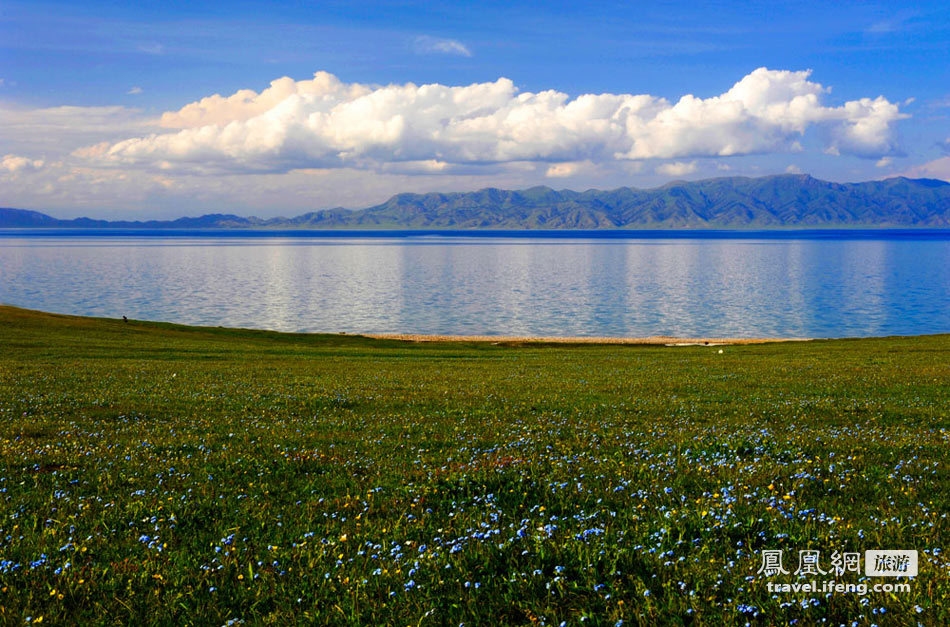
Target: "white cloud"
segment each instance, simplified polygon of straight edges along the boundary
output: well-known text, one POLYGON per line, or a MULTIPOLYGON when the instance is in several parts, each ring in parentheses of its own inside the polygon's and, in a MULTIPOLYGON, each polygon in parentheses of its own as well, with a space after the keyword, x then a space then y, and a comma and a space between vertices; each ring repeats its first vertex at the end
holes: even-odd
POLYGON ((889 166, 893 163, 893 159, 890 157, 883 157, 877 161, 876 160, 875 166, 879 168, 884 168, 889 166))
POLYGON ((892 103, 881 96, 875 99, 866 98, 847 102, 840 108, 844 110, 839 123, 831 128, 835 139, 832 145, 841 152, 868 158, 878 157, 899 152, 894 135, 893 122, 910 116, 900 113, 898 104, 892 103))
POLYGON ((803 172, 801 168, 797 165, 791 164, 785 170, 786 173, 791 174, 802 174, 803 172))
POLYGON ((173 129, 183 129, 207 126, 223 126, 235 122, 242 122, 274 111, 295 101, 307 102, 313 109, 334 107, 341 103, 353 102, 372 93, 372 87, 356 83, 346 85, 332 74, 325 72, 316 72, 313 79, 296 81, 288 77, 282 77, 271 82, 268 88, 259 93, 249 89, 241 90, 227 97, 216 94, 189 104, 177 111, 167 112, 161 116, 160 126, 173 129))
POLYGON ((8 154, 0 158, 0 169, 5 170, 10 173, 16 173, 24 171, 40 170, 44 165, 44 160, 40 159, 32 159, 25 157, 12 154, 8 154))
POLYGON ((903 175, 912 178, 932 178, 950 181, 950 156, 946 156, 914 167, 904 172, 903 175))
POLYGON ((548 167, 545 172, 545 176, 549 178, 562 178, 574 176, 590 167, 590 162, 563 162, 553 164, 548 167))
POLYGON ((139 86, 133 86, 127 91, 127 95, 138 95, 143 93, 143 88, 139 86))
POLYGON ((453 39, 446 39, 429 36, 418 36, 413 42, 413 50, 419 54, 448 54, 469 57, 473 56, 471 51, 465 44, 453 39))
POLYGON ((696 172, 698 168, 696 161, 690 162, 675 162, 663 164, 656 168, 656 173, 677 177, 682 176, 696 172))
POLYGON ((113 143, 120 138, 153 130, 149 120, 138 110, 120 106, 95 106, 91 107, 65 106, 31 109, 0 106, 0 138, 4 151, 54 154, 68 152, 78 147, 94 142, 108 141, 113 143))
POLYGON ((319 72, 310 80, 277 79, 264 91, 242 90, 228 96, 214 95, 162 115, 160 125, 175 131, 138 136, 78 154, 112 164, 238 172, 284 172, 301 168, 350 168, 378 170, 394 163, 431 161, 455 167, 518 162, 609 162, 741 155, 796 150, 797 140, 811 125, 827 130, 829 152, 879 158, 897 151, 895 122, 905 117, 896 105, 882 97, 850 101, 835 107, 820 104, 826 88, 808 80, 810 73, 757 69, 722 95, 703 99, 688 94, 675 103, 651 95, 587 94, 573 98, 553 90, 521 93, 509 79, 463 86, 405 84, 381 86, 344 83, 331 74, 319 72))

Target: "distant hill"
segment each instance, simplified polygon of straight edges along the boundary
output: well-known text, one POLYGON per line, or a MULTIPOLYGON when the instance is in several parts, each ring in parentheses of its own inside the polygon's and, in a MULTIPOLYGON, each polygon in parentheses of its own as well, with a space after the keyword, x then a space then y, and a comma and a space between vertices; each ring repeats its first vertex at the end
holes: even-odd
POLYGON ((0 227, 43 228, 229 229, 268 228, 294 229, 367 228, 376 229, 425 228, 478 229, 611 229, 634 228, 763 228, 786 227, 950 227, 950 183, 931 179, 890 178, 885 180, 843 184, 824 181, 805 175, 781 175, 756 178, 732 177, 689 182, 678 181, 649 190, 624 187, 613 190, 558 191, 544 186, 515 191, 490 188, 474 192, 454 193, 400 194, 379 205, 355 211, 340 208, 307 213, 294 218, 263 219, 225 214, 214 214, 168 221, 105 221, 86 218, 59 220, 38 212, 13 209, 0 209, 0 227))

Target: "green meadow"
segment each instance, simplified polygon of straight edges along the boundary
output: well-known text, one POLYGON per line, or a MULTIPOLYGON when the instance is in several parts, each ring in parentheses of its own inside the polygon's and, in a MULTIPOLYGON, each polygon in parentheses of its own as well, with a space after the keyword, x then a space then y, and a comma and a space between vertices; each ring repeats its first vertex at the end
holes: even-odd
POLYGON ((291 334, 61 316, 0 306, 0 624, 275 624, 513 625, 950 624, 949 519, 950 335, 737 346, 723 348, 565 345, 415 344, 347 336, 291 334), (766 585, 828 579, 869 586, 905 580, 864 576, 863 552, 870 549, 916 549, 921 569, 906 591, 772 593, 766 585), (818 550, 823 576, 796 576, 800 550, 818 550), (782 549, 786 574, 760 574, 761 551, 782 549), (860 552, 862 572, 833 572, 834 553, 860 552))

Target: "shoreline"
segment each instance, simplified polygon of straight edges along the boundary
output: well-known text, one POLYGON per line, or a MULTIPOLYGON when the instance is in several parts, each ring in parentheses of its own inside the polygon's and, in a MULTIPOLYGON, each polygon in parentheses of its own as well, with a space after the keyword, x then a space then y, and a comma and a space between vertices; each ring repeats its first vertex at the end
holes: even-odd
MULTIPOLYGON (((695 337, 659 336, 631 337, 597 336, 551 336, 436 334, 402 333, 382 333, 347 331, 286 331, 257 327, 250 327, 191 324, 167 320, 129 318, 127 323, 174 327, 184 330, 221 332, 229 331, 284 335, 289 336, 327 336, 345 338, 361 338, 419 343, 452 342, 498 344, 630 345, 683 347, 696 346, 750 345, 794 342, 872 340, 900 338, 924 338, 950 335, 950 331, 916 334, 899 334, 864 336, 802 337, 783 337, 773 338, 751 337, 717 337, 711 336, 695 337)), ((7 315, 37 318, 63 318, 86 322, 123 323, 122 318, 56 312, 29 308, 0 302, 0 317, 7 315)))
POLYGON ((533 344, 597 344, 669 346, 674 347, 689 346, 709 346, 744 345, 786 342, 810 342, 814 338, 686 338, 667 336, 633 337, 603 337, 533 336, 453 335, 439 334, 366 333, 358 335, 375 339, 423 343, 428 342, 466 342, 500 344, 504 343, 533 344))

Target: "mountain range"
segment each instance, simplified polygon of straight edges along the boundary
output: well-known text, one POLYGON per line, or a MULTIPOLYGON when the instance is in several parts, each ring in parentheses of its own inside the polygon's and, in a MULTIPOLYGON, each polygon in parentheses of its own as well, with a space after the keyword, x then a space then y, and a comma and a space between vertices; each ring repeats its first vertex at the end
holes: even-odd
POLYGON ((380 205, 358 210, 338 208, 311 212, 292 218, 261 219, 221 213, 163 221, 110 221, 82 218, 63 220, 35 211, 0 208, 0 228, 253 229, 492 229, 751 228, 808 227, 950 227, 950 184, 942 180, 897 178, 857 183, 833 183, 802 175, 778 175, 755 178, 729 177, 689 182, 677 181, 651 190, 623 187, 612 190, 556 190, 542 186, 521 190, 484 189, 473 192, 454 193, 398 194, 380 205))

